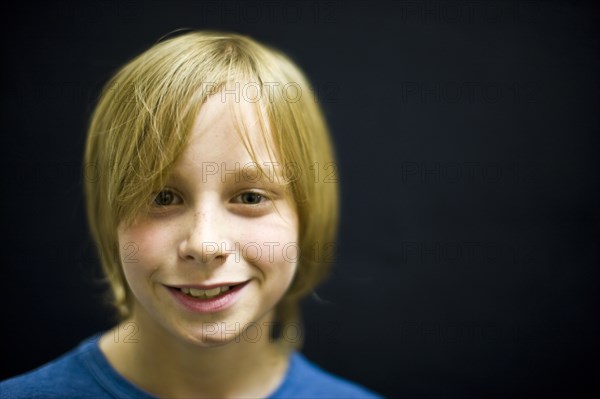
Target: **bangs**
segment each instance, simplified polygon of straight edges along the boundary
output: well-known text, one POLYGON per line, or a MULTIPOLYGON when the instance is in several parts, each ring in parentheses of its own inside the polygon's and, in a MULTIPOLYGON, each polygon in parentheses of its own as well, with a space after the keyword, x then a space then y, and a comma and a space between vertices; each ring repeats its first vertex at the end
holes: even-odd
POLYGON ((112 147, 115 155, 111 162, 116 179, 120 184, 115 188, 117 192, 109 192, 107 196, 114 198, 116 223, 130 223, 146 205, 153 192, 163 187, 175 163, 185 148, 198 113, 210 96, 235 96, 235 101, 230 101, 230 110, 235 117, 236 130, 262 176, 268 176, 269 170, 257 160, 254 140, 249 133, 250 125, 244 120, 241 108, 250 92, 239 89, 241 80, 257 89, 257 102, 251 103, 252 111, 258 118, 262 140, 269 152, 269 157, 274 162, 281 157, 278 147, 271 134, 272 130, 266 114, 273 103, 265 100, 268 94, 254 66, 254 61, 233 44, 228 44, 225 48, 217 43, 213 44, 215 49, 200 47, 212 54, 210 69, 206 64, 206 57, 196 53, 198 46, 184 47, 177 43, 177 38, 159 45, 156 52, 142 55, 116 77, 113 85, 130 88, 119 99, 125 106, 117 113, 112 130, 127 131, 130 141, 115 139, 112 147), (235 87, 232 92, 229 87, 232 83, 235 87), (132 119, 125 115, 136 115, 132 119))

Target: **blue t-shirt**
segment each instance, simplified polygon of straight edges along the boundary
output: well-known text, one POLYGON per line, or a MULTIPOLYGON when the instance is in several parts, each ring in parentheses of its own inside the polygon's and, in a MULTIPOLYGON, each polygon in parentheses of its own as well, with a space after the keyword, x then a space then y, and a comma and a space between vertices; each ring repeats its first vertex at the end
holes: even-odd
MULTIPOLYGON (((30 372, 6 380, 0 383, 0 397, 4 399, 29 398, 135 398, 154 399, 154 397, 131 383, 118 373, 109 363, 99 348, 98 343, 101 332, 84 341, 77 347, 58 358, 30 372)), ((378 395, 354 383, 333 375, 319 368, 298 352, 293 352, 286 374, 281 384, 268 398, 381 398, 378 395)))

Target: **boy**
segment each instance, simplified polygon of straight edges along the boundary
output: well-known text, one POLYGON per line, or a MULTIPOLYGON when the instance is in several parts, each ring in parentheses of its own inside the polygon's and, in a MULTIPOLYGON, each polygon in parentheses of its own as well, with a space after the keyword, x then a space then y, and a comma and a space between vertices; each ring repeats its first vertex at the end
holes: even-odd
POLYGON ((88 219, 114 303, 122 322, 112 330, 95 335, 69 353, 29 373, 3 382, 0 386, 3 397, 162 397, 166 398, 301 397, 377 397, 373 392, 319 369, 298 352, 299 301, 325 277, 329 264, 319 249, 334 241, 338 214, 338 185, 310 172, 333 164, 334 157, 327 126, 308 82, 296 65, 280 52, 242 35, 202 30, 160 42, 121 68, 107 85, 91 118, 83 166, 97 171, 85 184, 88 219))

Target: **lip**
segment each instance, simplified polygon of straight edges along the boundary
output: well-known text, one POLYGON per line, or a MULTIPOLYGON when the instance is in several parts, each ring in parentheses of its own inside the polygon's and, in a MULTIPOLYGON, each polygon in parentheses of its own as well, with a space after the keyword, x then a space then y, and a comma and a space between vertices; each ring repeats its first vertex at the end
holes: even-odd
POLYGON ((210 285, 203 286, 199 285, 165 286, 178 303, 187 310, 196 313, 216 313, 228 309, 238 301, 249 281, 241 283, 230 283, 210 285), (212 287, 227 285, 234 285, 237 284, 235 287, 224 293, 214 298, 202 299, 194 298, 182 292, 179 288, 186 288, 209 289, 212 287))
POLYGON ((243 281, 239 282, 227 282, 211 284, 203 285, 195 285, 191 284, 187 285, 186 284, 182 285, 176 285, 168 286, 168 288, 178 288, 176 289, 185 288, 192 288, 196 289, 207 290, 218 287, 239 285, 249 282, 247 281, 243 281))

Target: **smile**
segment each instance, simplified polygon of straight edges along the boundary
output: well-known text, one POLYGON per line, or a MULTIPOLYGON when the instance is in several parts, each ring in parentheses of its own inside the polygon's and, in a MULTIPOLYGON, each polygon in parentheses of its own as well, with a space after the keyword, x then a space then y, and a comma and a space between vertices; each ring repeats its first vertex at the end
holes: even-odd
POLYGON ((210 313, 223 310, 235 304, 250 281, 246 281, 241 283, 227 283, 218 285, 206 286, 202 288, 189 286, 185 287, 167 287, 178 303, 188 310, 199 313, 210 313))
POLYGON ((180 288, 180 291, 187 295, 200 299, 207 299, 216 297, 225 292, 229 291, 233 286, 223 286, 210 289, 205 289, 207 290, 192 288, 184 287, 180 288))

